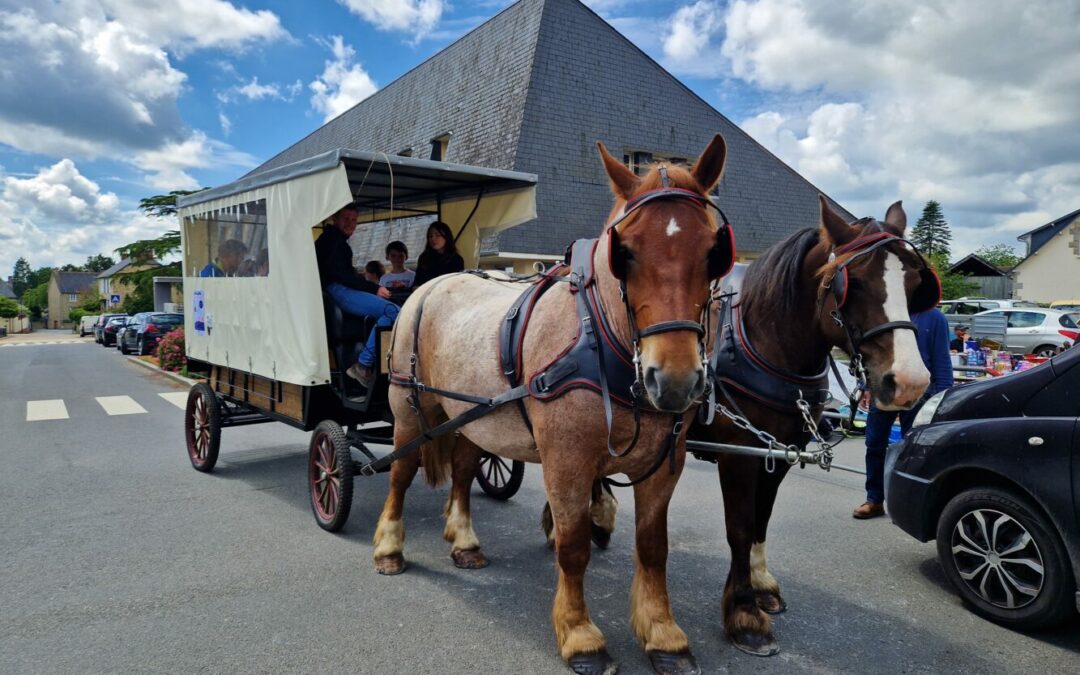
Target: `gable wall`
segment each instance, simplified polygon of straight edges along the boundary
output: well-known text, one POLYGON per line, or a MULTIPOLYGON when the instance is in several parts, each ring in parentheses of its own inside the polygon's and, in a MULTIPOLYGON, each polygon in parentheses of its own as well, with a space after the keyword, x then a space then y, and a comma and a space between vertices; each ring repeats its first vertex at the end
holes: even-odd
POLYGON ((1053 238, 1044 244, 1034 255, 1027 258, 1015 269, 1015 294, 1019 299, 1047 303, 1061 299, 1080 299, 1080 216, 1068 226, 1064 228, 1053 238))

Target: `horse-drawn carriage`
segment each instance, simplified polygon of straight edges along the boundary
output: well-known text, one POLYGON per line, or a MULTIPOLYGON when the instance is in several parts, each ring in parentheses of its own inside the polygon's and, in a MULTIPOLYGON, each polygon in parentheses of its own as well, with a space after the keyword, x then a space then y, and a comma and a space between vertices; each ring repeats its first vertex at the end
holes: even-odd
MULTIPOLYGON (((308 478, 312 508, 318 524, 331 532, 341 528, 349 516, 354 476, 388 470, 369 446, 390 443, 393 420, 387 402, 386 354, 390 346, 390 330, 343 312, 321 290, 313 242, 327 219, 344 205, 355 204, 364 227, 387 227, 386 222, 404 218, 431 216, 448 223, 456 234, 457 247, 474 267, 479 243, 484 236, 535 218, 535 175, 348 150, 337 150, 179 199, 178 204, 183 247, 186 352, 190 371, 207 379, 190 390, 184 430, 189 458, 196 471, 211 472, 217 462, 222 428, 277 421, 313 433, 309 448, 308 478), (370 331, 377 331, 378 354, 376 378, 368 391, 344 375, 370 331)), ((525 464, 485 454, 475 475, 485 494, 508 500, 520 486, 525 464)))

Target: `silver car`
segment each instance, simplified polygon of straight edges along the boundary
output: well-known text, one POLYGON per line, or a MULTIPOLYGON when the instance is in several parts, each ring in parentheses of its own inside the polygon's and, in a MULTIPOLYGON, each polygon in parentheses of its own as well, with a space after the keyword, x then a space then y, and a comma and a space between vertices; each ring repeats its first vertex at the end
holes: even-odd
POLYGON ((1050 357, 1065 343, 1074 344, 1080 336, 1080 327, 1077 322, 1080 317, 1077 313, 1070 313, 1040 308, 1017 307, 1010 309, 1000 309, 981 312, 975 316, 999 316, 1003 315, 1007 318, 1006 339, 1006 349, 1013 354, 1033 354, 1040 357, 1050 357))
POLYGON ((1012 299, 994 299, 962 297, 958 299, 942 301, 938 307, 945 315, 951 329, 957 325, 970 325, 972 316, 989 310, 1022 307, 1038 308, 1037 304, 1032 302, 1012 299))

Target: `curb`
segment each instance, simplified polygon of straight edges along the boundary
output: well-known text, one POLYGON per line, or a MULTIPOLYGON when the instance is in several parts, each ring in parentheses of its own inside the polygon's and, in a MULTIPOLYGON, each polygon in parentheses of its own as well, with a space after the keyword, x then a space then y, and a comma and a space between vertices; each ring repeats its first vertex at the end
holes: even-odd
POLYGON ((140 366, 156 372, 166 377, 189 387, 193 387, 197 381, 185 377, 177 373, 163 370, 158 367, 140 359, 136 356, 126 356, 127 360, 140 366))

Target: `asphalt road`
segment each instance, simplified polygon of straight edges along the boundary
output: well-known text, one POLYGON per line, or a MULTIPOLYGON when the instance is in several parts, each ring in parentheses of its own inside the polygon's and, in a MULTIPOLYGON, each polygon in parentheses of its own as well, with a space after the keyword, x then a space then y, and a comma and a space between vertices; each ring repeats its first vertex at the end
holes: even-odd
MULTIPOLYGON (((554 583, 553 561, 537 525, 544 498, 538 466, 528 466, 523 488, 511 502, 495 503, 474 490, 474 521, 492 565, 481 572, 454 569, 441 536, 444 491, 414 486, 406 510, 408 572, 398 577, 380 577, 372 570, 370 538, 386 491, 386 477, 358 478, 351 520, 338 536, 323 532, 313 522, 304 481, 307 435, 278 423, 225 430, 218 469, 208 476, 191 470, 182 441, 183 412, 162 394, 184 392, 183 387, 92 343, 11 346, 0 344, 0 672, 161 672, 566 673, 556 653, 549 617, 554 583), (62 400, 66 419, 27 421, 28 411, 57 416, 56 400, 62 400)), ((719 600, 728 565, 719 489, 713 465, 692 460, 672 501, 669 581, 676 617, 687 633, 704 672, 939 672, 996 673, 1077 672, 1080 620, 1050 633, 1027 635, 1005 630, 968 613, 952 593, 936 562, 934 546, 913 541, 887 520, 853 522, 849 511, 862 500, 861 476, 796 469, 782 488, 769 542, 770 568, 781 582, 790 610, 774 621, 782 653, 767 660, 744 655, 725 642, 720 623, 719 600)), ((648 663, 628 629, 632 495, 620 490, 621 514, 611 549, 593 554, 586 585, 592 615, 625 673, 648 673, 648 663)), ((859 465, 859 447, 842 448, 838 462, 859 465)))

